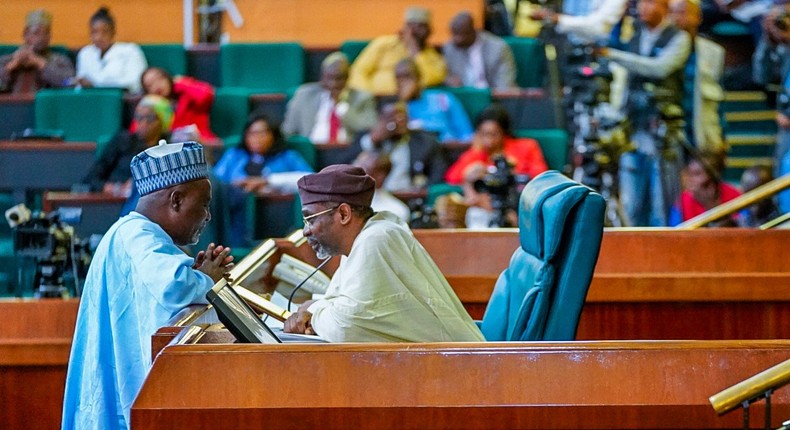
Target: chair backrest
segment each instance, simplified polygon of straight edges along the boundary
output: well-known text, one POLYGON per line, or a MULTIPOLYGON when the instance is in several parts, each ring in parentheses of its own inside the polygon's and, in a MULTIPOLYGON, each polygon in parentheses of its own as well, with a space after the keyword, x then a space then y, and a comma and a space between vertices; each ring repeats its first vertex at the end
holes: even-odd
POLYGON ((471 121, 473 123, 480 112, 491 104, 491 91, 487 88, 461 87, 441 87, 441 89, 448 91, 458 98, 471 121))
POLYGON ((367 46, 370 41, 366 39, 364 40, 347 40, 342 43, 339 50, 347 56, 349 63, 353 63, 354 61, 365 47, 367 46))
POLYGON ((535 139, 539 144, 548 167, 553 170, 563 171, 568 160, 569 148, 569 137, 567 132, 563 129, 521 129, 514 132, 515 137, 523 137, 535 139))
POLYGON ((178 44, 148 44, 146 45, 140 45, 149 67, 159 67, 168 71, 173 76, 187 74, 187 60, 186 51, 182 45, 178 44))
POLYGON ((283 93, 303 83, 305 74, 305 53, 303 48, 300 44, 292 42, 284 43, 266 43, 232 44, 222 45, 220 49, 220 74, 222 86, 241 87, 247 87, 259 93, 283 93))
POLYGON ((221 138, 226 146, 237 146, 241 141, 241 133, 248 116, 250 108, 250 90, 245 88, 237 88, 217 87, 215 93, 215 99, 210 112, 210 126, 217 136, 221 138))
POLYGON ((317 169, 317 150, 309 138, 301 135, 291 135, 286 138, 286 143, 287 147, 298 152, 313 169, 317 169))
POLYGON ((122 91, 118 89, 57 90, 46 89, 36 92, 34 105, 35 127, 39 129, 56 130, 62 130, 66 141, 96 141, 103 135, 114 135, 122 127, 122 91))
POLYGON ((520 246, 514 253, 508 267, 500 276, 495 286, 481 325, 482 332, 488 341, 574 340, 579 319, 597 260, 603 231, 605 201, 598 193, 569 179, 557 171, 547 171, 530 181, 521 194, 519 205, 519 226, 520 246))
POLYGON ((543 87, 546 74, 546 59, 544 45, 540 40, 534 38, 518 37, 505 37, 504 39, 510 47, 513 53, 516 64, 517 73, 516 80, 518 86, 524 88, 539 87, 543 87))

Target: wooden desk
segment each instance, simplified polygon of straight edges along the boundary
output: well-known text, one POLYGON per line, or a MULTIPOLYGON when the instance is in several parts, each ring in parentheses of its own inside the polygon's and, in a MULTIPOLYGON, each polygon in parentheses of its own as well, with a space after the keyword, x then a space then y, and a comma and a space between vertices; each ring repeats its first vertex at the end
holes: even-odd
POLYGON ((79 300, 44 299, 36 300, 12 300, 0 300, 0 313, 3 317, 3 327, 0 331, 0 397, 4 405, 0 408, 0 422, 4 429, 52 429, 60 427, 61 413, 67 366, 79 300))
MULTIPOLYGON (((736 342, 590 342, 556 343, 376 344, 191 345, 166 347, 158 357, 132 408, 131 426, 133 430, 212 428, 257 429, 266 428, 389 429, 689 429, 740 428, 742 415, 737 412, 718 417, 708 402, 710 395, 789 358, 790 341, 736 342)), ((790 388, 776 391, 772 398, 773 428, 790 413, 790 388)), ((763 426, 763 402, 752 405, 752 427, 763 426)))
MULTIPOLYGON (((577 339, 721 339, 790 338, 790 271, 784 258, 790 235, 789 230, 703 229, 683 232, 666 229, 619 230, 607 229, 604 233, 600 254, 577 333, 577 339)), ((519 243, 515 228, 490 231, 440 230, 416 230, 415 235, 432 256, 472 316, 481 319, 496 280, 519 243)))
POLYGON ((15 200, 19 202, 25 201, 27 192, 39 190, 68 190, 74 184, 79 182, 93 164, 96 145, 91 142, 53 142, 45 141, 26 140, 22 141, 0 141, 0 189, 13 191, 15 200))
POLYGON ((93 234, 103 235, 118 218, 121 210, 127 198, 122 196, 104 193, 81 193, 59 192, 47 192, 43 195, 42 208, 46 213, 61 207, 78 207, 82 209, 82 216, 80 222, 74 226, 77 237, 86 238, 93 234))

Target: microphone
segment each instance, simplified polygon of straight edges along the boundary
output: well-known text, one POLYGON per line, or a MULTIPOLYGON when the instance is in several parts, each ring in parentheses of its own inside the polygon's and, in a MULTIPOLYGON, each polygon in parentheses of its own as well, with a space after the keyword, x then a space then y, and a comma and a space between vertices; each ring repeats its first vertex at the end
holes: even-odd
POLYGON ((316 273, 333 258, 329 256, 320 263, 313 271, 294 288, 290 294, 288 299, 288 303, 287 310, 290 312, 292 300, 297 290, 298 290, 316 273))

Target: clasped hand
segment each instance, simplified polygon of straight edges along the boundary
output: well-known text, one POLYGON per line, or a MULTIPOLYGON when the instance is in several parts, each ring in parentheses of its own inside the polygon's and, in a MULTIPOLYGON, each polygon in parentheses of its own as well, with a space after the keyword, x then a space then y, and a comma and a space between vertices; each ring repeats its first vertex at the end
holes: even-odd
POLYGON ((216 283, 224 277, 229 279, 229 272, 235 265, 233 262, 234 257, 230 255, 231 248, 210 243, 205 251, 199 251, 191 268, 200 271, 212 278, 216 283))

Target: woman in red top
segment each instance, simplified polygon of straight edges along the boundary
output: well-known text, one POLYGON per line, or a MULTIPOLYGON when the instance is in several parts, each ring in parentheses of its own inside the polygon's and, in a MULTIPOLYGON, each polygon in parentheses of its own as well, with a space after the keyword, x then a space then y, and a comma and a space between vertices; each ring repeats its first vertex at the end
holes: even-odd
POLYGON ((203 142, 213 140, 217 138, 210 128, 209 123, 209 113, 213 103, 215 94, 214 89, 210 84, 187 76, 178 76, 174 78, 164 69, 157 67, 150 67, 143 74, 141 78, 143 90, 147 94, 155 94, 170 99, 174 106, 174 116, 172 126, 172 135, 178 135, 181 131, 190 134, 189 126, 195 126, 198 135, 194 137, 203 142))
POLYGON ((471 147, 460 155, 457 161, 450 166, 445 176, 446 183, 455 184, 462 184, 470 180, 479 179, 480 173, 484 174, 487 167, 492 166, 494 157, 503 154, 513 167, 513 173, 517 175, 526 175, 531 178, 548 169, 541 150, 538 144, 535 140, 527 138, 515 138, 510 135, 510 119, 506 110, 499 105, 491 105, 482 111, 475 120, 475 132, 471 147))
MULTIPOLYGON (((734 199, 741 195, 740 191, 722 180, 721 175, 724 170, 724 153, 702 152, 688 162, 685 172, 686 181, 686 188, 681 194, 678 200, 671 209, 668 224, 673 227, 721 204, 734 199)), ((709 226, 730 227, 736 227, 739 215, 736 211, 732 216, 713 223, 709 226)))

